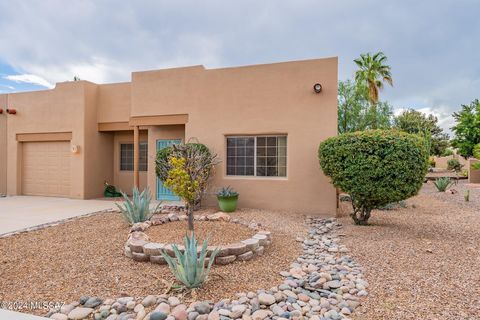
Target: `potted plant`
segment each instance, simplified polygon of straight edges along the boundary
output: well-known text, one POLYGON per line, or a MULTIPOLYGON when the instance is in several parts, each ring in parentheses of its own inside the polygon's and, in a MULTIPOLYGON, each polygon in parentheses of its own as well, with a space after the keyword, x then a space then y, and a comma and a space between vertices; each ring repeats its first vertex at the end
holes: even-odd
POLYGON ((236 210, 239 193, 229 186, 227 187, 222 187, 217 193, 217 197, 219 206, 221 211, 226 212, 232 212, 236 210))

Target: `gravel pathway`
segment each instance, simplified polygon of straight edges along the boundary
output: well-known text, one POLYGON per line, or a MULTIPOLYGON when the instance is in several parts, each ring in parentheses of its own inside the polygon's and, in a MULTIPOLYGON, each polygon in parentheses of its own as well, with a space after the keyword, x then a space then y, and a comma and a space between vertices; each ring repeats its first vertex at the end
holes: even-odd
MULTIPOLYGON (((465 203, 463 199, 463 193, 449 194, 435 192, 430 183, 425 186, 420 195, 407 201, 409 207, 388 211, 376 211, 372 213, 371 226, 364 227, 354 226, 349 217, 342 218, 346 235, 343 241, 351 251, 352 256, 363 266, 365 276, 370 284, 369 296, 365 301, 362 308, 357 309, 354 319, 439 319, 480 319, 480 223, 479 198, 480 190, 473 191, 473 201, 465 203)), ((456 187, 460 190, 468 186, 464 183, 456 187)))

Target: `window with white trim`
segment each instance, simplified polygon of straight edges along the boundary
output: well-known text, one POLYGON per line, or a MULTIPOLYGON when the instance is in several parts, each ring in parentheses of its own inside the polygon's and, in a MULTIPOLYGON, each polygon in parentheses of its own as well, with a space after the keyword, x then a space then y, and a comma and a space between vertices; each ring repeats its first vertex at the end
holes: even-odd
MULTIPOLYGON (((133 171, 134 167, 133 150, 133 143, 120 143, 120 171, 133 171)), ((148 142, 139 142, 139 171, 147 171, 148 167, 148 142)))
POLYGON ((227 157, 226 174, 230 176, 248 176, 271 177, 286 177, 287 161, 287 135, 281 135, 275 136, 271 135, 263 136, 231 136, 227 137, 227 157))

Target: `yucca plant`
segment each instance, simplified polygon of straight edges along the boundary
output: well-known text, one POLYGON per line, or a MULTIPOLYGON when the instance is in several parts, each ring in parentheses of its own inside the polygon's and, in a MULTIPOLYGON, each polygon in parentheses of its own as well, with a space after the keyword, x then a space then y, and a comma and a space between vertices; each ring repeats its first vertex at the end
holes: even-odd
POLYGON ((143 222, 151 218, 151 216, 157 212, 160 208, 161 202, 153 209, 155 210, 150 210, 150 203, 152 199, 152 196, 148 186, 140 193, 137 187, 133 187, 132 199, 129 198, 128 195, 123 192, 121 192, 124 199, 123 205, 116 203, 117 206, 126 220, 131 225, 138 222, 143 222))
POLYGON ((442 178, 437 178, 435 182, 434 180, 434 184, 439 192, 445 192, 446 190, 453 182, 449 177, 440 177, 442 178))
POLYGON ((187 234, 184 238, 185 249, 183 254, 176 245, 172 245, 175 256, 175 258, 170 257, 164 250, 161 253, 175 277, 179 281, 187 288, 199 288, 206 280, 216 256, 220 250, 220 248, 215 248, 210 256, 209 261, 207 266, 205 265, 205 261, 207 254, 208 240, 204 240, 200 253, 197 253, 197 246, 198 242, 195 237, 193 231, 190 238, 187 234))

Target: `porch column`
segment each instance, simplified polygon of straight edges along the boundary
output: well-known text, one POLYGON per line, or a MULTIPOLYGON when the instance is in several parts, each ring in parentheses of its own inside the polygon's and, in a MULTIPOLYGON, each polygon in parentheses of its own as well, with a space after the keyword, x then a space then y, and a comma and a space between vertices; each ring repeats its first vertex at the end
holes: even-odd
POLYGON ((138 188, 139 188, 139 128, 138 126, 134 126, 134 151, 133 155, 134 159, 133 158, 134 170, 134 186, 138 188))

